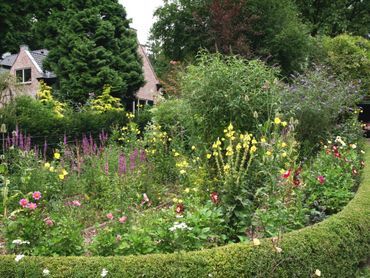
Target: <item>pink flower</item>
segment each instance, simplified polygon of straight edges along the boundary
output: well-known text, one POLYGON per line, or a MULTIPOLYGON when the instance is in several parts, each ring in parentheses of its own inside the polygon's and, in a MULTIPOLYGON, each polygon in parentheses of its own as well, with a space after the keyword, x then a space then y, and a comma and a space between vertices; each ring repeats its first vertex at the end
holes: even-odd
POLYGON ((325 183, 325 177, 320 175, 320 176, 317 177, 317 179, 321 185, 325 183))
POLYGON ((37 204, 32 202, 31 202, 27 204, 27 208, 31 210, 35 210, 37 208, 37 204))
POLYGON ((54 223, 52 219, 48 218, 44 219, 45 224, 50 227, 54 225, 54 223))
POLYGON ((219 200, 219 196, 217 192, 212 192, 210 195, 211 200, 214 204, 218 204, 219 200))
POLYGON ((123 216, 119 218, 119 222, 123 224, 124 223, 126 222, 128 217, 127 216, 123 216))
POLYGON ((74 200, 73 202, 72 200, 72 205, 75 206, 80 207, 81 205, 81 204, 78 200, 74 200))
POLYGON ((38 191, 37 191, 33 193, 32 196, 35 200, 39 200, 42 196, 42 194, 38 191))
POLYGON ((112 213, 109 213, 105 216, 110 220, 112 220, 114 218, 112 213))
POLYGON ((290 169, 288 170, 282 174, 282 178, 286 179, 289 178, 290 174, 291 176, 291 170, 290 169))
POLYGON ((19 203, 23 208, 27 207, 28 203, 29 203, 27 199, 21 199, 19 202, 19 203))

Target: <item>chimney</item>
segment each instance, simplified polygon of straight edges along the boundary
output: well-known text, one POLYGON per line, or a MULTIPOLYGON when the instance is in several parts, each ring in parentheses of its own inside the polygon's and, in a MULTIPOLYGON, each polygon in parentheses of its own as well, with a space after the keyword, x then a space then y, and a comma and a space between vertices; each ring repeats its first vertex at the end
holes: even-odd
POLYGON ((28 52, 29 48, 28 45, 23 44, 21 45, 20 46, 20 51, 25 50, 27 50, 28 52))

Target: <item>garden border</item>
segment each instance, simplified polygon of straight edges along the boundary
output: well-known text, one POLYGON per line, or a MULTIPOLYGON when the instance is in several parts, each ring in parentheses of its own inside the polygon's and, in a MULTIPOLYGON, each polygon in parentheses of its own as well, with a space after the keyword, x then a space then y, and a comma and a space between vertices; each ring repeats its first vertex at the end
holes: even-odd
POLYGON ((357 271, 359 264, 370 257, 370 143, 366 143, 365 150, 365 159, 366 165, 363 173, 362 182, 354 199, 339 213, 320 223, 284 235, 279 245, 282 251, 276 249, 270 239, 262 239, 259 246, 248 243, 234 244, 201 251, 121 257, 25 257, 16 263, 14 255, 0 256, 0 278, 21 277, 34 278, 43 276, 42 272, 46 267, 50 272, 49 277, 100 277, 104 267, 108 272, 107 277, 187 277, 191 278, 210 277, 313 277, 316 269, 321 270, 321 277, 349 277, 357 271))

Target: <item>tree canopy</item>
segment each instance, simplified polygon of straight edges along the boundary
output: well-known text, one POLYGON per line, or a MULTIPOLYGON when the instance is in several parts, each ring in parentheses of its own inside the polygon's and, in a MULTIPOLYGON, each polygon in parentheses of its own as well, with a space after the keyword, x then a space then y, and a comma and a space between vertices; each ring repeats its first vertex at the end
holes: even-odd
POLYGON ((307 36, 308 30, 298 17, 298 10, 292 1, 288 0, 277 1, 273 0, 166 0, 163 6, 156 10, 155 15, 157 19, 151 31, 151 37, 155 46, 161 45, 160 49, 165 57, 174 60, 183 60, 196 54, 200 48, 205 48, 213 52, 217 51, 225 54, 240 54, 245 57, 260 57, 268 60, 273 64, 277 62, 281 65, 283 72, 288 73, 298 69, 302 62, 306 58, 310 43, 309 35, 307 36))

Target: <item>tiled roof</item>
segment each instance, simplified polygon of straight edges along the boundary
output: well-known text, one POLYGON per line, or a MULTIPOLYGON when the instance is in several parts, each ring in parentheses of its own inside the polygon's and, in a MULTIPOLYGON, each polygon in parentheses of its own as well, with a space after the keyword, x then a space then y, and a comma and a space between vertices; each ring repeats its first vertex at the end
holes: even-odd
POLYGON ((18 54, 12 54, 14 55, 10 55, 1 60, 0 61, 0 66, 9 67, 9 68, 13 65, 15 61, 18 56, 18 54))

